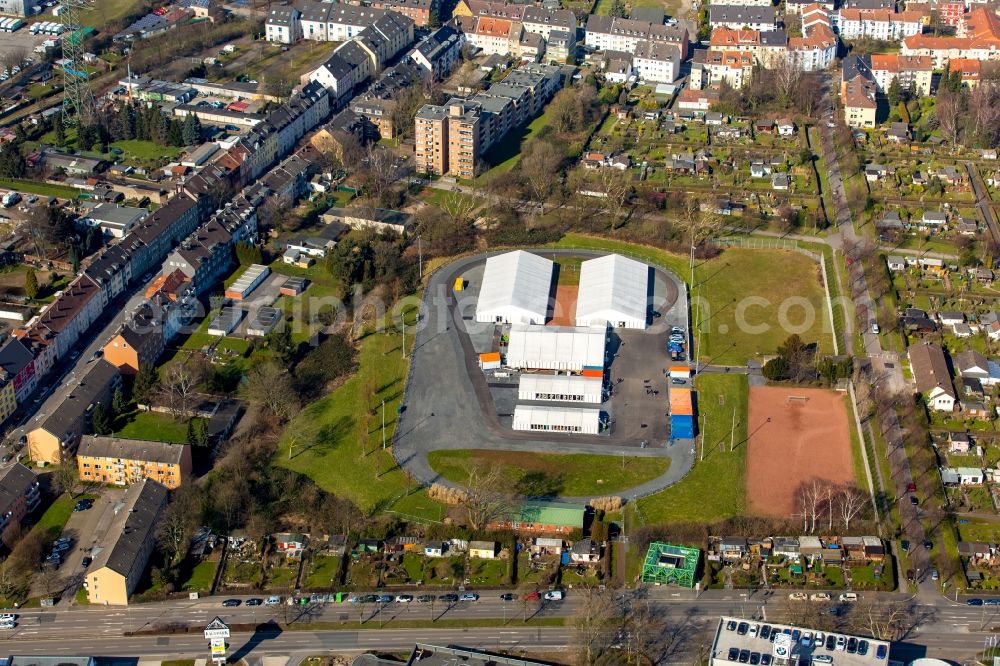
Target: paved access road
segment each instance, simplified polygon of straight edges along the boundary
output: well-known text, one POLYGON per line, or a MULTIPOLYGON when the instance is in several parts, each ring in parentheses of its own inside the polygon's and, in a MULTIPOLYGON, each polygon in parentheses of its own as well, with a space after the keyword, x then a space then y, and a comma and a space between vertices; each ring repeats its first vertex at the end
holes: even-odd
MULTIPOLYGON (((476 365, 476 358, 464 329, 466 318, 474 318, 474 306, 457 307, 452 287, 456 278, 485 260, 485 254, 459 260, 438 271, 429 278, 423 297, 421 321, 417 329, 403 412, 397 425, 393 448, 397 462, 422 484, 447 483, 437 475, 427 462, 427 454, 430 450, 475 448, 518 451, 620 455, 623 450, 636 457, 669 457, 672 461, 667 472, 656 479, 619 494, 630 497, 646 495, 672 485, 685 475, 694 461, 691 446, 651 442, 644 449, 640 438, 628 440, 580 435, 553 435, 551 439, 543 440, 533 433, 514 432, 499 425, 482 372, 468 370, 476 365)), ((664 313, 656 322, 660 328, 675 324, 687 327, 687 306, 685 302, 663 306, 664 313)), ((601 256, 606 252, 545 249, 544 255, 601 256)), ((658 396, 663 405, 665 417, 667 398, 665 390, 658 396)), ((662 278, 673 281, 677 279, 664 273, 662 278)), ((652 368, 649 373, 661 372, 663 368, 652 368)), ((665 347, 666 335, 658 335, 665 347)), ((563 498, 581 501, 589 498, 563 498)))

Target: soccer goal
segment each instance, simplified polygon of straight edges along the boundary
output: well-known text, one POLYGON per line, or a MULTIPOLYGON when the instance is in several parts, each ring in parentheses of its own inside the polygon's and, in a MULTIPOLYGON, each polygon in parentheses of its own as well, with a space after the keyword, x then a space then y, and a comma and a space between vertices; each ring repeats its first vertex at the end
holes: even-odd
POLYGON ((786 404, 806 404, 809 400, 809 396, 800 396, 790 395, 786 397, 786 404))

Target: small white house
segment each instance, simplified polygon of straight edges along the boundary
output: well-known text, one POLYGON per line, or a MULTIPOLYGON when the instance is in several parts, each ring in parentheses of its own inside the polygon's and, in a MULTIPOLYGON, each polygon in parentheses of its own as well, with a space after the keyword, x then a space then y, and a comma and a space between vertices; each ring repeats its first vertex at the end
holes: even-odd
POLYGON ((963 454, 968 454, 971 447, 971 437, 966 433, 949 433, 949 453, 963 454))
POLYGON ((953 311, 943 311, 938 314, 940 322, 944 326, 953 326, 957 324, 964 323, 966 319, 964 313, 953 311))
POLYGON ((905 271, 906 269, 906 261, 904 257, 898 256, 887 256, 887 264, 890 271, 896 272, 905 271))
POLYGON ((942 483, 947 486, 954 486, 979 485, 984 482, 984 473, 982 469, 969 467, 960 467, 956 468, 941 468, 942 483))
POLYGON ((947 224, 947 213, 940 211, 924 211, 922 219, 922 223, 926 226, 933 227, 941 227, 947 224))

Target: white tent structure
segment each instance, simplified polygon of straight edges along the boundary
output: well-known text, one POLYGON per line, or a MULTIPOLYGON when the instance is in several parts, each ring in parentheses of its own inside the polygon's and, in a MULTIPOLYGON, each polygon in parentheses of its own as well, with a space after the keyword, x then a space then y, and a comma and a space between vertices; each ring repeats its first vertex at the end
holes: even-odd
POLYGON ((576 325, 583 326, 598 324, 630 329, 642 329, 646 327, 648 306, 649 266, 640 262, 614 254, 582 262, 576 308, 576 325))
POLYGON ((520 400, 580 402, 598 404, 602 402, 603 378, 574 375, 556 375, 522 374, 519 380, 518 394, 520 400))
POLYGON ((547 318, 554 266, 552 261, 526 251, 515 251, 487 258, 476 308, 476 321, 483 323, 507 323, 544 324, 547 318))
POLYGON ((513 429, 525 431, 560 432, 572 433, 598 434, 600 425, 600 409, 593 409, 517 405, 515 409, 513 420, 513 429))
POLYGON ((561 327, 519 324, 513 324, 510 331, 508 346, 506 353, 506 366, 518 369, 532 369, 582 371, 586 367, 603 368, 605 361, 605 350, 607 338, 607 325, 588 327, 561 327))

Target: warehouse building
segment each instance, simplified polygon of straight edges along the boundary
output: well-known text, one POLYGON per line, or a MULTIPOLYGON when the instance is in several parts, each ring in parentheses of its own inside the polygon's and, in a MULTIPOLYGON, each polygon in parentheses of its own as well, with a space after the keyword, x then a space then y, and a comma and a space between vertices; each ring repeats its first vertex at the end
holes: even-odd
POLYGON ((482 323, 527 324, 545 324, 548 314, 554 266, 552 261, 526 251, 515 251, 491 257, 487 259, 476 308, 476 321, 482 323))
POLYGON ((518 396, 520 400, 580 402, 601 404, 603 396, 603 382, 601 378, 580 376, 522 374, 519 380, 518 396))
POLYGON ((609 325, 616 328, 641 329, 646 328, 649 296, 650 268, 646 264, 618 255, 613 254, 583 262, 581 266, 579 288, 576 309, 576 326, 609 325))
POLYGON ((213 318, 208 327, 207 332, 210 335, 222 337, 229 335, 239 324, 242 320, 245 313, 242 309, 231 307, 225 307, 220 310, 217 316, 213 318))
POLYGON ((558 432, 588 434, 598 434, 600 427, 600 409, 590 409, 541 406, 519 405, 515 407, 513 419, 513 429, 525 431, 558 432))
POLYGON ((515 324, 511 327, 506 355, 506 365, 512 368, 525 369, 566 370, 579 372, 587 368, 603 368, 605 361, 605 351, 607 339, 607 326, 575 327, 561 327, 520 324, 515 324))

